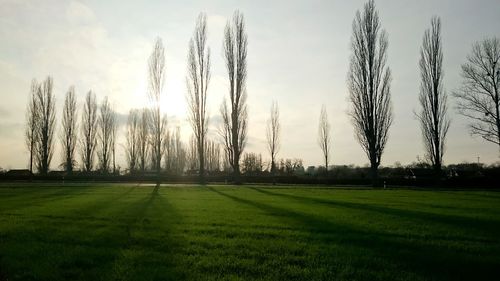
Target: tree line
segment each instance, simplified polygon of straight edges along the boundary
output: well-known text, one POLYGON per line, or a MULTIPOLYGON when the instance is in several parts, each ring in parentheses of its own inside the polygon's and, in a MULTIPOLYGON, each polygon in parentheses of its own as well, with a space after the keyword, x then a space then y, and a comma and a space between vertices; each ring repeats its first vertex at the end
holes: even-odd
MULTIPOLYGON (((235 182, 240 182, 241 171, 263 170, 262 159, 253 154, 244 154, 247 141, 248 113, 246 82, 248 77, 247 64, 248 38, 243 14, 237 10, 225 26, 223 40, 223 54, 229 87, 228 93, 218 109, 223 121, 217 130, 219 140, 208 139, 209 117, 207 109, 208 92, 211 75, 211 54, 207 42, 207 18, 202 12, 197 19, 193 35, 189 42, 186 80, 189 123, 192 128, 192 138, 187 145, 180 140, 180 128, 167 129, 167 115, 162 113, 161 104, 165 75, 165 49, 161 39, 157 38, 148 61, 148 107, 141 109, 131 109, 127 118, 125 151, 128 171, 132 173, 154 172, 158 175, 164 171, 180 174, 187 170, 196 170, 202 183, 208 171, 231 170, 235 182)), ((392 72, 387 64, 388 48, 388 36, 381 23, 374 1, 370 0, 355 15, 352 27, 350 64, 347 73, 347 86, 350 104, 349 114, 357 139, 369 160, 372 181, 377 183, 378 171, 394 117, 391 96, 392 72)), ((78 167, 77 150, 80 155, 79 169, 88 172, 97 170, 103 173, 116 172, 116 143, 117 119, 115 110, 106 97, 97 105, 95 94, 91 91, 87 92, 79 118, 74 87, 70 87, 66 94, 61 122, 60 140, 63 153, 61 166, 70 173, 78 167)), ((492 38, 475 43, 462 68, 462 85, 452 93, 457 101, 458 112, 471 120, 470 133, 500 146, 500 39, 492 38)), ((419 120, 426 158, 437 175, 441 173, 447 133, 451 123, 448 113, 448 95, 443 84, 443 53, 440 17, 432 17, 429 29, 424 31, 419 59, 420 79, 419 108, 414 114, 419 120)), ((27 110, 26 142, 30 155, 30 171, 36 170, 43 175, 48 172, 53 154, 56 121, 55 100, 52 90, 53 81, 50 76, 40 83, 33 79, 27 110)), ((278 168, 277 158, 281 144, 281 128, 278 102, 273 101, 266 127, 267 148, 270 158, 269 170, 273 175, 278 168)), ((326 108, 323 104, 320 115, 317 141, 323 155, 325 169, 327 173, 332 149, 332 134, 326 108)))

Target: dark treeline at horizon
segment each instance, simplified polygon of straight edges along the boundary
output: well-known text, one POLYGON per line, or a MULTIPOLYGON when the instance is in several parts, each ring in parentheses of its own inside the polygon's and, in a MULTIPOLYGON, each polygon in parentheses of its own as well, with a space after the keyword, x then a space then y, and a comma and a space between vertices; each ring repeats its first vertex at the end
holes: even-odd
MULTIPOLYGON (((81 105, 76 99, 73 86, 69 87, 65 98, 60 131, 56 126, 55 98, 52 91, 53 81, 49 75, 42 83, 33 79, 26 115, 26 144, 30 155, 29 170, 44 175, 48 174, 57 139, 63 149, 59 167, 69 174, 79 170, 89 173, 95 171, 104 174, 141 174, 152 171, 159 177, 163 174, 196 174, 203 183, 206 175, 220 172, 232 173, 233 182, 240 182, 240 175, 266 171, 272 176, 281 176, 286 169, 306 171, 300 159, 280 161, 279 152, 282 145, 279 106, 277 102, 270 103, 270 116, 266 124, 266 136, 269 160, 263 160, 261 154, 244 152, 248 138, 247 75, 248 37, 243 13, 236 11, 224 28, 223 53, 229 87, 227 96, 220 105, 221 124, 217 131, 218 138, 209 138, 208 133, 209 116, 206 106, 210 95, 208 91, 211 75, 211 55, 207 40, 207 17, 202 12, 197 19, 193 35, 188 44, 187 72, 186 77, 189 122, 193 130, 189 143, 182 142, 178 128, 169 129, 161 104, 165 75, 165 49, 161 38, 157 38, 148 61, 148 86, 146 95, 151 107, 130 110, 126 127, 126 142, 123 148, 127 162, 124 171, 116 164, 117 114, 107 97, 98 102, 90 89, 81 105)), ((369 0, 355 15, 352 28, 350 65, 347 71, 347 84, 350 106, 349 113, 358 143, 366 154, 370 169, 369 177, 374 185, 379 184, 379 170, 394 118, 391 97, 391 83, 393 75, 387 61, 389 42, 387 32, 383 29, 374 0, 369 0)), ((433 16, 429 29, 424 30, 419 61, 420 77, 419 110, 414 113, 419 121, 425 153, 421 168, 432 170, 436 178, 448 177, 449 168, 443 164, 448 129, 452 123, 448 115, 448 97, 443 80, 443 61, 441 19, 433 16)), ((462 67, 462 85, 451 94, 458 100, 457 111, 470 120, 470 133, 500 146, 500 39, 490 38, 476 43, 462 67)), ((329 174, 331 154, 335 149, 331 144, 331 126, 324 106, 319 121, 317 141, 323 156, 325 173, 329 174)))
MULTIPOLYGON (((405 166, 397 164, 388 167, 380 165, 380 186, 393 188, 410 187, 431 187, 459 189, 464 188, 498 188, 497 180, 500 175, 500 165, 485 165, 481 163, 470 163, 452 164, 442 167, 443 173, 437 178, 430 164, 422 162, 415 162, 405 166)), ((301 165, 300 159, 281 159, 273 172, 258 162, 243 164, 240 176, 240 183, 251 184, 280 184, 334 186, 343 186, 352 187, 367 186, 372 184, 371 171, 369 164, 363 166, 349 165, 331 165, 327 171, 324 166, 310 166, 306 168, 301 165)), ((33 175, 27 169, 6 171, 0 170, 0 181, 16 181, 25 182, 29 181, 70 183, 77 182, 112 182, 135 183, 156 183, 160 182, 171 184, 194 184, 199 183, 199 177, 198 170, 189 170, 181 172, 163 170, 159 176, 153 169, 145 172, 104 174, 99 171, 74 171, 70 173, 62 171, 51 171, 45 175, 33 175)), ((234 174, 230 171, 207 171, 204 177, 204 184, 230 184, 235 182, 234 174)))

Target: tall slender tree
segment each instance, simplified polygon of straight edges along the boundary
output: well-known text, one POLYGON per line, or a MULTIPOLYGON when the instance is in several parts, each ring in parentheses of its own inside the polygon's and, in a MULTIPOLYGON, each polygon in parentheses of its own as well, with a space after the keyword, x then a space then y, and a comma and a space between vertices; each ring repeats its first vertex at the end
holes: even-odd
POLYGON ((426 151, 426 156, 431 163, 436 172, 440 174, 445 147, 445 139, 450 125, 450 121, 447 115, 447 95, 443 88, 443 78, 442 63, 443 59, 441 29, 441 23, 439 17, 434 17, 431 21, 431 28, 425 31, 421 50, 420 67, 421 79, 419 101, 420 101, 421 111, 417 115, 420 122, 423 139, 426 151))
POLYGON ((454 92, 454 96, 458 99, 458 107, 459 113, 471 120, 470 127, 471 134, 482 137, 486 141, 496 144, 500 147, 500 39, 495 37, 478 42, 474 44, 471 52, 467 58, 467 62, 462 65, 462 76, 463 80, 461 88, 454 92))
POLYGON ((116 150, 117 132, 118 128, 117 117, 116 113, 113 108, 112 120, 111 137, 111 144, 112 164, 112 170, 113 174, 115 174, 120 171, 117 171, 116 160, 116 150))
POLYGON ((147 168, 147 165, 150 154, 149 147, 149 112, 147 108, 143 108, 140 112, 138 134, 138 169, 143 175, 147 168))
POLYGON ((240 12, 236 11, 233 16, 232 22, 228 21, 225 28, 223 47, 224 57, 229 79, 229 107, 225 98, 222 104, 220 110, 223 121, 222 126, 219 131, 224 143, 226 155, 233 171, 236 184, 240 182, 240 158, 246 144, 247 136, 247 130, 248 114, 246 101, 247 57, 247 50, 248 40, 245 28, 244 16, 240 12))
POLYGON ((205 14, 200 14, 197 21, 193 37, 189 43, 188 66, 188 74, 186 80, 188 90, 187 93, 187 99, 189 107, 189 120, 193 130, 196 140, 199 163, 199 169, 200 181, 203 182, 205 173, 205 148, 209 117, 206 110, 207 98, 207 92, 211 74, 210 69, 210 49, 206 46, 207 42, 207 27, 205 14))
POLYGON ((25 132, 26 140, 26 144, 30 154, 29 159, 29 169, 32 174, 33 172, 33 167, 34 159, 36 151, 37 137, 38 136, 37 131, 38 114, 37 103, 37 93, 40 89, 37 81, 33 78, 31 86, 28 105, 26 113, 26 127, 25 132))
POLYGON ((75 95, 75 91, 73 85, 67 91, 64 103, 62 121, 62 129, 60 138, 63 152, 63 165, 65 172, 72 173, 76 164, 75 155, 76 146, 77 142, 77 103, 75 95))
POLYGON ((136 109, 131 109, 129 113, 127 121, 126 140, 126 146, 125 146, 127 162, 129 172, 133 174, 137 171, 139 154, 139 136, 140 116, 140 112, 136 109))
POLYGON ((208 140, 206 146, 206 165, 207 171, 212 171, 210 172, 219 171, 220 169, 220 144, 215 142, 216 141, 208 140))
POLYGON ((97 144, 97 134, 98 130, 97 123, 97 106, 95 94, 89 91, 86 96, 82 112, 81 134, 80 143, 82 163, 83 170, 87 172, 91 172, 94 166, 95 151, 97 144))
POLYGON ((386 31, 381 29, 378 13, 374 1, 370 0, 364 6, 363 12, 358 11, 353 22, 353 32, 351 40, 352 53, 348 75, 348 87, 352 109, 350 114, 355 131, 355 135, 370 161, 373 184, 377 184, 378 170, 388 137, 389 129, 393 119, 390 88, 391 76, 390 69, 386 66, 388 41, 386 31))
POLYGON ((52 91, 53 87, 53 79, 49 76, 39 86, 36 97, 37 109, 37 138, 36 159, 38 171, 42 174, 47 174, 49 169, 54 150, 53 143, 55 128, 55 97, 52 91))
POLYGON ((319 122, 318 135, 318 143, 322 151, 324 160, 325 162, 325 172, 328 173, 328 169, 329 159, 331 148, 331 127, 329 122, 325 105, 323 105, 321 111, 319 122))
POLYGON ((161 109, 161 98, 163 90, 165 71, 165 60, 164 47, 161 39, 159 37, 155 43, 152 54, 150 55, 148 63, 148 72, 149 76, 148 77, 149 84, 148 95, 151 104, 149 116, 151 153, 152 167, 159 177, 161 170, 161 164, 167 125, 167 121, 165 115, 162 116, 161 109))
POLYGON ((113 147, 112 147, 114 143, 113 138, 114 122, 115 124, 114 114, 114 110, 109 102, 107 97, 105 97, 99 109, 98 124, 98 151, 99 167, 102 173, 109 173, 112 156, 113 147))
POLYGON ((280 125, 279 110, 278 103, 274 101, 271 106, 270 117, 267 122, 266 134, 267 142, 267 147, 271 157, 271 173, 274 174, 276 169, 276 158, 280 148, 280 133, 281 129, 280 125))

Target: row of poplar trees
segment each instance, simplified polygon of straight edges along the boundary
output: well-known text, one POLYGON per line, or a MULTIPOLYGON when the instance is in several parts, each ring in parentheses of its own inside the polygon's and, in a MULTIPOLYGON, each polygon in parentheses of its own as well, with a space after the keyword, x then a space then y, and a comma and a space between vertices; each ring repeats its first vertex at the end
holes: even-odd
MULTIPOLYGON (((383 152, 386 146, 393 117, 391 97, 391 72, 387 64, 388 37, 381 25, 374 1, 370 0, 364 6, 363 10, 356 13, 352 27, 350 64, 347 76, 347 85, 351 109, 349 113, 357 139, 365 152, 370 163, 373 181, 376 183, 383 152)), ((471 120, 470 133, 500 146, 500 40, 492 38, 474 44, 472 51, 462 66, 462 85, 452 93, 456 100, 458 112, 471 120)), ((244 16, 236 11, 224 28, 223 55, 228 77, 229 92, 219 108, 223 121, 218 129, 226 159, 234 174, 234 181, 239 182, 241 156, 247 141, 248 115, 246 83, 247 79, 247 55, 248 37, 245 30, 244 16)), ((441 22, 438 17, 432 17, 430 28, 425 31, 420 52, 420 109, 415 113, 420 122, 427 159, 439 175, 442 168, 447 133, 450 126, 448 114, 448 96, 443 85, 443 60, 441 22)), ((165 51, 161 39, 157 39, 148 63, 148 95, 151 106, 141 111, 133 110, 129 115, 129 125, 131 119, 144 126, 145 130, 128 131, 126 148, 129 166, 145 167, 145 151, 149 151, 152 170, 160 173, 162 160, 168 147, 167 119, 161 108, 165 71, 165 51)), ((206 173, 209 117, 207 111, 207 96, 211 73, 211 62, 210 49, 207 45, 207 24, 205 14, 200 14, 197 20, 194 33, 189 43, 186 81, 189 119, 193 132, 198 168, 201 181, 206 173)), ((40 84, 33 82, 32 95, 28 109, 27 141, 30 152, 30 168, 33 162, 41 173, 47 173, 53 151, 51 145, 53 137, 55 117, 52 79, 48 79, 40 84)), ((108 172, 110 152, 114 161, 116 122, 114 112, 105 98, 98 115, 93 94, 88 92, 82 114, 81 139, 81 158, 86 170, 92 170, 92 151, 98 146, 100 169, 108 172)), ((63 113, 63 133, 61 139, 65 157, 64 166, 67 171, 73 170, 76 141, 76 125, 74 91, 71 87, 66 97, 63 113)), ((273 101, 266 131, 268 150, 271 157, 271 172, 275 171, 277 154, 280 147, 280 125, 278 104, 273 101)), ((318 142, 323 152, 326 169, 331 150, 331 132, 325 107, 323 107, 320 118, 318 142)))
MULTIPOLYGON (((98 108, 95 95, 90 90, 86 96, 82 110, 80 127, 78 126, 77 113, 77 104, 74 87, 70 87, 65 96, 61 122, 62 127, 59 136, 62 152, 62 162, 60 166, 67 172, 73 172, 77 166, 77 149, 80 153, 82 170, 89 172, 94 170, 96 162, 94 158, 98 157, 98 170, 104 173, 116 172, 116 139, 117 125, 116 114, 106 96, 98 108)), ((54 154, 54 144, 56 133, 56 124, 55 97, 53 93, 53 79, 49 76, 43 82, 32 81, 30 96, 27 111, 26 142, 30 156, 29 168, 32 173, 34 165, 40 174, 47 174, 54 154)))
MULTIPOLYGON (((377 182, 378 170, 389 135, 389 129, 393 121, 390 84, 392 77, 390 69, 386 64, 388 44, 387 33, 382 29, 374 1, 370 0, 364 6, 363 10, 357 12, 353 22, 351 42, 351 54, 347 82, 351 109, 349 113, 355 130, 355 135, 369 159, 373 181, 377 182)), ((465 63, 461 66, 462 85, 453 92, 456 102, 458 113, 472 120, 469 126, 471 133, 500 146, 500 39, 492 38, 475 43, 465 63)), ((448 96, 443 85, 443 52, 441 30, 441 21, 439 17, 432 17, 430 29, 425 30, 420 51, 420 87, 419 100, 420 108, 415 114, 420 122, 421 132, 427 161, 431 164, 437 175, 441 175, 447 133, 450 126, 450 120, 448 114, 448 96)), ((326 167, 328 167, 328 159, 330 151, 330 125, 327 118, 326 111, 323 106, 320 119, 318 142, 323 152, 326 167)))

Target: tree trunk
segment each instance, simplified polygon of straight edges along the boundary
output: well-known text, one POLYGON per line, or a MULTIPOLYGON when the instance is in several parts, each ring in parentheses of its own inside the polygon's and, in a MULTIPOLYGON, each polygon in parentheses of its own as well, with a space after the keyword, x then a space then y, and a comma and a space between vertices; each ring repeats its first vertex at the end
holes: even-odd
POLYGON ((205 163, 204 146, 202 142, 199 146, 199 168, 199 176, 200 184, 205 184, 205 163))
POLYGON ((375 163, 371 163, 371 167, 370 169, 372 185, 373 187, 377 187, 379 186, 378 171, 378 165, 375 163))

